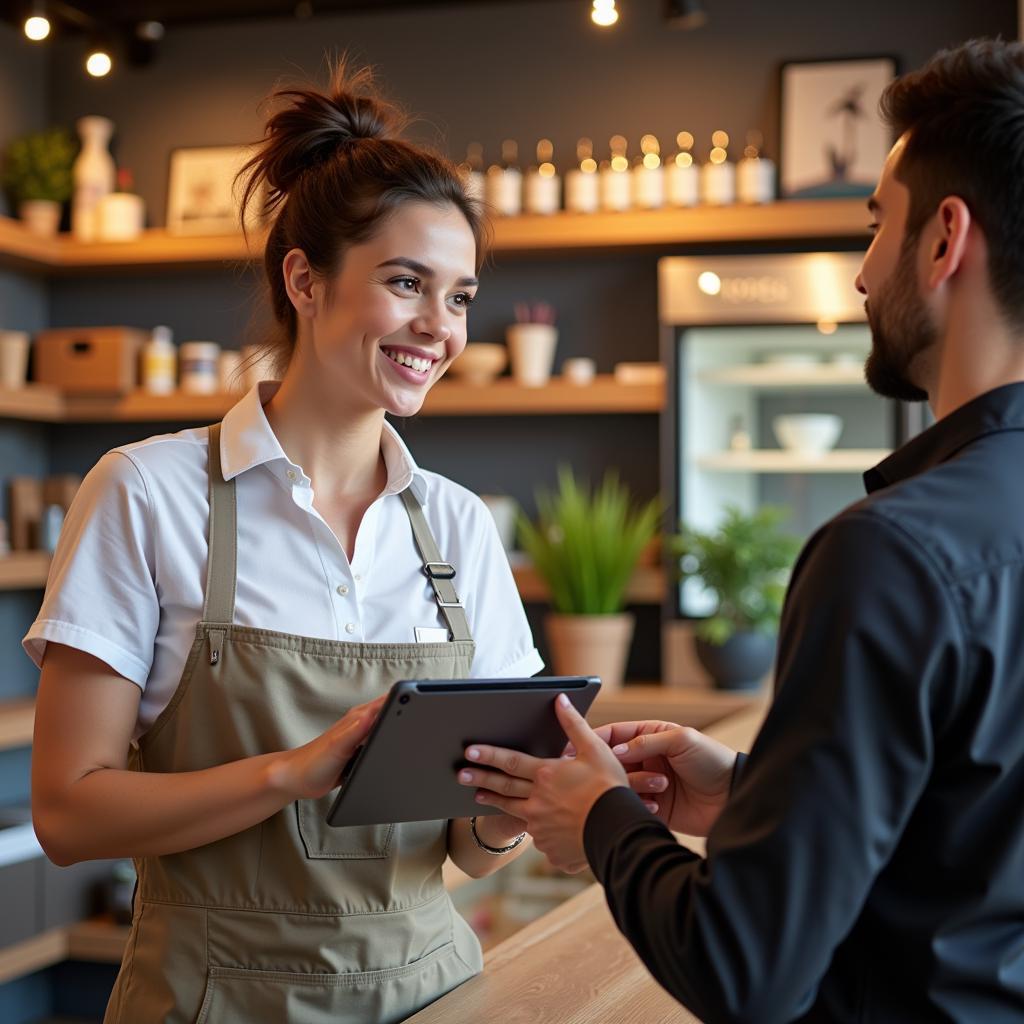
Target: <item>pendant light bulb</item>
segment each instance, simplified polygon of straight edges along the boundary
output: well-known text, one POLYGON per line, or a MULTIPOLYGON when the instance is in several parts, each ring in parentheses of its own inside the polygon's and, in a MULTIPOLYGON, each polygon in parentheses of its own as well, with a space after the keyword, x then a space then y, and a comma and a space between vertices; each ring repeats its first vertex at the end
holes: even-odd
POLYGON ((23 27, 25 36, 32 41, 43 41, 50 35, 51 25, 41 1, 32 4, 29 14, 26 18, 23 27))
POLYGON ((591 20, 597 25, 601 27, 609 27, 618 21, 619 14, 616 8, 616 0, 592 0, 591 20))
POLYGON ((86 70, 92 77, 99 78, 105 77, 111 71, 113 64, 111 56, 103 46, 95 46, 91 48, 86 60, 86 70))

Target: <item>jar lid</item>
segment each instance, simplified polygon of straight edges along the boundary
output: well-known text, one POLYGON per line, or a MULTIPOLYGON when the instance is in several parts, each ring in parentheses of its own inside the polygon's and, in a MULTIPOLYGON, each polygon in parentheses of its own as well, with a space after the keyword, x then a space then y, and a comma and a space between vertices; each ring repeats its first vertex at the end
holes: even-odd
POLYGON ((220 352, 220 344, 206 341, 192 341, 181 344, 181 355, 184 358, 201 359, 217 359, 220 352))

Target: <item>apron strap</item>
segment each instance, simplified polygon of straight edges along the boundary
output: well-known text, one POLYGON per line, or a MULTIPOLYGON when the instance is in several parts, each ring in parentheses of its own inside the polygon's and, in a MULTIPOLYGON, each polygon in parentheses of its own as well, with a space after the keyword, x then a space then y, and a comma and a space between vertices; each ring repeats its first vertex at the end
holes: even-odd
POLYGON ((203 618, 207 622, 229 624, 233 623, 236 591, 237 549, 236 496, 235 481, 225 481, 222 471, 220 445, 221 423, 209 427, 209 525, 208 566, 203 618))
POLYGON ((417 548, 424 562, 424 570, 433 588, 436 602, 447 625, 453 641, 466 641, 472 639, 466 614, 452 582, 456 574, 455 567, 443 560, 420 503, 413 494, 410 486, 399 493, 409 517, 417 548))

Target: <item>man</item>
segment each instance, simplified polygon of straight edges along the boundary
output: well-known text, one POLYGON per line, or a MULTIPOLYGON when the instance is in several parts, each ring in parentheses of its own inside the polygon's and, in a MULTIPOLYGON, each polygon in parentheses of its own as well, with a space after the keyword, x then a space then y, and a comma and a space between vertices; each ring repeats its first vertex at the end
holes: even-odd
POLYGON ((780 633, 776 698, 746 763, 699 733, 664 723, 626 723, 592 732, 570 707, 557 707, 577 757, 540 763, 499 749, 475 748, 469 783, 481 788, 480 799, 525 820, 540 849, 562 868, 593 867, 617 923, 659 982, 706 1022, 956 1022, 984 1024, 1024 1020, 1024 45, 980 40, 941 54, 888 88, 881 107, 897 138, 871 201, 874 237, 858 277, 873 338, 866 379, 882 395, 929 401, 938 422, 865 475, 868 495, 813 536, 794 569, 780 633), (653 773, 649 808, 626 787, 625 765, 653 773), (666 828, 708 836, 706 859, 681 846, 666 828))

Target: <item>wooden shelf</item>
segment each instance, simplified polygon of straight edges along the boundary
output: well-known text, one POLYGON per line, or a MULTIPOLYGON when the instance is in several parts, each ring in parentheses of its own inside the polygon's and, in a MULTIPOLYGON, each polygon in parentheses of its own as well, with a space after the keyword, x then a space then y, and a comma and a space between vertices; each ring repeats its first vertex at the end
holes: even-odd
POLYGON ((766 363, 726 367, 701 373, 699 378, 708 384, 751 387, 756 389, 785 391, 810 389, 863 391, 867 387, 862 364, 832 365, 826 364, 803 366, 766 363))
MULTIPOLYGON (((428 394, 421 416, 444 416, 615 414, 657 414, 664 406, 664 385, 626 385, 618 383, 612 375, 600 375, 588 386, 576 386, 556 377, 543 388, 524 388, 509 378, 500 378, 487 386, 475 386, 455 381, 442 380, 428 394)), ((220 419, 242 396, 234 394, 153 396, 141 391, 120 397, 62 396, 50 389, 32 385, 18 391, 0 391, 0 416, 54 423, 111 422, 213 422, 220 419)))
MULTIPOLYGON (((640 565, 636 570, 627 591, 627 601, 632 604, 660 604, 664 601, 666 593, 666 584, 664 570, 659 566, 646 566, 640 565)), ((523 601, 539 603, 548 601, 550 596, 548 586, 532 566, 513 566, 513 575, 523 601)))
POLYGON ((115 923, 111 917, 103 916, 70 925, 66 928, 67 944, 66 959, 91 962, 117 964, 121 962, 130 930, 129 926, 115 923))
POLYGON ((705 470, 729 472, 780 473, 859 473, 871 468, 890 454, 888 449, 837 449, 818 456, 807 456, 783 450, 758 450, 746 452, 724 452, 699 458, 698 467, 705 470))
MULTIPOLYGON (((867 213, 861 199, 789 200, 756 206, 739 205, 588 214, 562 213, 551 215, 493 219, 493 251, 499 253, 619 249, 724 243, 854 238, 867 240, 867 213)), ((50 240, 29 234, 18 221, 0 217, 0 262, 33 272, 74 274, 95 271, 138 269, 177 269, 258 259, 262 254, 264 235, 253 233, 248 244, 240 233, 215 236, 179 236, 162 229, 150 229, 131 242, 81 243, 63 235, 50 240)))
POLYGON ((35 701, 31 698, 0 701, 0 750, 18 749, 31 745, 33 733, 35 701))
POLYGON ((5 556, 0 556, 0 590, 31 589, 41 589, 45 587, 50 563, 50 556, 46 552, 38 551, 13 552, 5 556))

